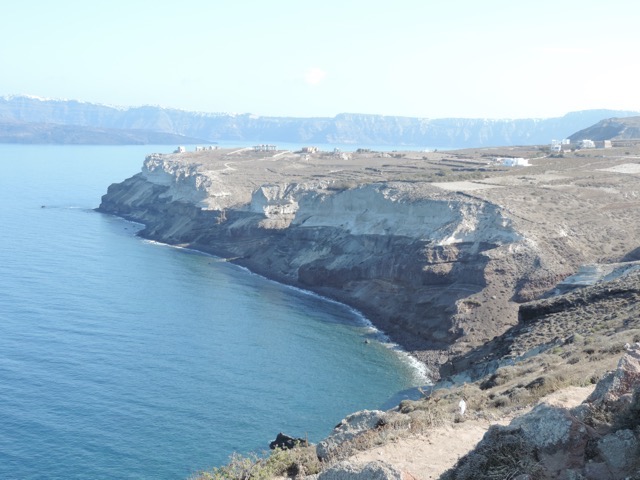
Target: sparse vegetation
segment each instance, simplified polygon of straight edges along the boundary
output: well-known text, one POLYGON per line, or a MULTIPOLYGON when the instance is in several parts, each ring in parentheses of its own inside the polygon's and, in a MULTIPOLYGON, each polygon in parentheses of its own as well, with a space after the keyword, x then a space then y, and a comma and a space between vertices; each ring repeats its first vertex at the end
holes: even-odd
POLYGON ((532 453, 533 449, 519 432, 504 432, 496 430, 488 430, 487 435, 493 436, 492 441, 488 442, 482 442, 474 453, 466 457, 454 469, 447 471, 440 480, 491 480, 514 479, 520 475, 526 475, 529 480, 543 479, 542 470, 532 453))
POLYGON ((320 472, 321 465, 316 455, 315 447, 299 447, 289 450, 277 449, 272 452, 263 455, 251 454, 245 456, 234 454, 230 457, 228 464, 205 472, 201 472, 191 478, 191 480, 267 480, 279 476, 287 476, 292 477, 300 475, 310 475, 320 472))

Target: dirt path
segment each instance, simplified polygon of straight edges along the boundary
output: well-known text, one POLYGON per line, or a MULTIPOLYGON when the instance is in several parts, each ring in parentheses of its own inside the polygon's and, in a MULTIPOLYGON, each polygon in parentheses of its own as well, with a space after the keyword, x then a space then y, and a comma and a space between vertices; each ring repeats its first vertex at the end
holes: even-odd
MULTIPOLYGON (((491 422, 484 420, 467 420, 461 423, 455 423, 435 429, 427 435, 403 439, 363 452, 359 452, 348 460, 354 463, 365 463, 376 460, 383 460, 396 466, 402 470, 411 474, 418 480, 425 480, 436 479, 455 464, 459 458, 463 456, 475 447, 489 427, 493 424, 507 425, 513 417, 507 417, 497 422, 491 422)), ((569 387, 545 397, 542 401, 557 406, 570 408, 580 404, 593 391, 593 387, 569 387)))

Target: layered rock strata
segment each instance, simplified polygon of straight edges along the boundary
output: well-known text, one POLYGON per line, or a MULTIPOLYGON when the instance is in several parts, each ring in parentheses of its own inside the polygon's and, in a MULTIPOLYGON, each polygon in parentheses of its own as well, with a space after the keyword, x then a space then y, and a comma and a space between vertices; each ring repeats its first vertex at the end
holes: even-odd
MULTIPOLYGON (((568 196, 561 182, 575 189, 575 180, 549 175, 546 168, 531 168, 532 178, 522 182, 510 171, 472 160, 463 169, 446 167, 446 154, 403 156, 397 160, 386 154, 296 154, 289 152, 259 152, 245 149, 148 156, 141 172, 123 182, 110 186, 98 210, 143 223, 142 237, 187 246, 221 256, 275 280, 314 291, 356 307, 398 343, 426 362, 439 365, 450 356, 462 353, 501 333, 517 320, 517 302, 538 297, 595 256, 576 235, 580 227, 568 214, 561 225, 547 223, 544 215, 535 217, 531 205, 520 200, 521 193, 541 192, 546 202, 555 203, 557 195, 568 196), (445 184, 432 181, 445 174, 454 178, 459 170, 474 172, 485 179, 445 184)), ((625 254, 638 245, 618 239, 625 254)))

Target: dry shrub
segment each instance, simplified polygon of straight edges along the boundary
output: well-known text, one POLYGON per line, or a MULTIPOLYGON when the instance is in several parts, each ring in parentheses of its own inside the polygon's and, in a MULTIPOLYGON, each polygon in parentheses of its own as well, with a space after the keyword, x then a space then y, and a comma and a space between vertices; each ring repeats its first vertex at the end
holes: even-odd
POLYGON ((509 397, 513 406, 521 407, 533 403, 533 399, 530 391, 525 388, 514 388, 510 393, 509 397))
POLYGON ((434 428, 435 427, 443 425, 446 421, 447 415, 443 408, 433 405, 431 408, 418 410, 409 413, 410 423, 409 427, 412 433, 424 433, 434 428))
POLYGON ((616 342, 614 343, 606 346, 600 349, 600 352, 603 353, 607 354, 616 355, 624 351, 625 350, 624 343, 620 342, 616 342))
POLYGON ((486 380, 481 383, 479 387, 482 391, 488 389, 503 385, 507 383, 512 380, 518 376, 521 370, 518 366, 506 366, 497 369, 495 373, 486 380))
POLYGON ((486 403, 487 399, 486 394, 482 390, 478 384, 475 383, 471 384, 465 384, 460 390, 459 395, 454 397, 454 405, 457 410, 459 397, 465 398, 468 410, 481 410, 486 403))
POLYGON ((537 378, 524 387, 530 391, 533 398, 541 398, 562 388, 567 386, 571 383, 569 378, 564 371, 555 371, 537 378))
POLYGON ((501 409, 507 407, 511 405, 511 400, 508 396, 504 395, 500 395, 496 397, 490 402, 490 406, 497 409, 501 409))
POLYGON ((267 480, 279 476, 311 475, 320 472, 321 464, 317 457, 315 447, 310 446, 287 450, 277 449, 262 457, 255 454, 250 454, 246 456, 234 454, 230 457, 228 464, 205 472, 201 472, 190 478, 194 480, 267 480))
POLYGON ((535 455, 535 449, 523 437, 520 431, 507 431, 491 428, 476 449, 460 459, 454 467, 443 474, 440 480, 487 480, 512 479, 520 475, 526 474, 530 480, 542 479, 542 470, 535 455))
POLYGON ((580 362, 581 361, 581 357, 579 355, 575 354, 572 354, 567 360, 567 364, 572 365, 574 365, 580 362))

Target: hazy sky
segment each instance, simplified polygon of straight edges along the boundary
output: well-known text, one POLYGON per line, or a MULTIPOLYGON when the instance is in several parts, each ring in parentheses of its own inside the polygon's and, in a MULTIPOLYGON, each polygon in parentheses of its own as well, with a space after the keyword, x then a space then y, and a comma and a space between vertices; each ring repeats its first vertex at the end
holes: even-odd
POLYGON ((25 94, 54 98, 67 98, 125 106, 149 104, 190 110, 296 116, 331 116, 343 112, 430 117, 550 117, 581 109, 602 108, 640 110, 640 2, 636 0, 399 0, 389 1, 367 0, 181 0, 112 0, 108 2, 58 0, 6 1, 0 10, 0 95, 25 94))

